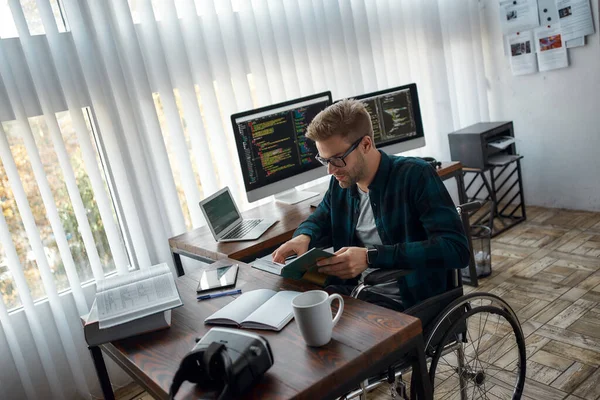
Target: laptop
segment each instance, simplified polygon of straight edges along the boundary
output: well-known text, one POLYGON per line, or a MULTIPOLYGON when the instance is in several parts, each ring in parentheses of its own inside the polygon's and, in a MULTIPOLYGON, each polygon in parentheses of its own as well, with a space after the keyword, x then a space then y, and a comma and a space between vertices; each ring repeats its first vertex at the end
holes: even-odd
POLYGON ((199 203, 201 209, 207 221, 207 223, 215 240, 219 242, 242 241, 253 240, 257 239, 270 227, 278 221, 271 219, 243 219, 236 205, 228 187, 224 188, 199 203))

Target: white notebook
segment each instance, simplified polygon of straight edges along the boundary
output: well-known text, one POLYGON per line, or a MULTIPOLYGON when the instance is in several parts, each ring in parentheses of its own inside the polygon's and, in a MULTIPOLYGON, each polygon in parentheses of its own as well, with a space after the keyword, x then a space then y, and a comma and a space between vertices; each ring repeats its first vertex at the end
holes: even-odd
POLYGON ((231 325, 243 328, 271 330, 280 331, 293 317, 292 299, 301 293, 293 291, 281 291, 277 292, 269 289, 259 289, 244 293, 239 297, 204 320, 205 324, 227 325, 231 325))

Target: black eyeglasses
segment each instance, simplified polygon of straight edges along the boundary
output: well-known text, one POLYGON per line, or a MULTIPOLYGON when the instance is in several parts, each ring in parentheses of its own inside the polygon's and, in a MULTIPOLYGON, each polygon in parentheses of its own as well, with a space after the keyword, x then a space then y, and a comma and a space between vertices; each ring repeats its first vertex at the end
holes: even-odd
POLYGON ((356 149, 361 142, 364 137, 363 136, 351 145, 351 146, 343 155, 338 157, 324 158, 319 155, 316 156, 316 158, 319 162, 325 166, 329 166, 327 165, 330 164, 338 168, 342 168, 346 167, 345 158, 356 149))

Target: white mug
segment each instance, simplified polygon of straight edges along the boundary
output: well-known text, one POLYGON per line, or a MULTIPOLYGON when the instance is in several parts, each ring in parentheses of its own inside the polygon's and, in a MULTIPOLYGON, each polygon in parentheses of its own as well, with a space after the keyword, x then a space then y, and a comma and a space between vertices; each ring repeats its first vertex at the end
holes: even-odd
POLYGON ((344 304, 343 298, 338 294, 329 295, 326 291, 314 290, 306 292, 295 297, 292 301, 293 310, 296 321, 302 335, 307 345, 317 347, 325 345, 331 340, 332 330, 339 320, 343 311, 344 304), (332 318, 331 302, 336 299, 339 301, 339 308, 334 318, 332 318))

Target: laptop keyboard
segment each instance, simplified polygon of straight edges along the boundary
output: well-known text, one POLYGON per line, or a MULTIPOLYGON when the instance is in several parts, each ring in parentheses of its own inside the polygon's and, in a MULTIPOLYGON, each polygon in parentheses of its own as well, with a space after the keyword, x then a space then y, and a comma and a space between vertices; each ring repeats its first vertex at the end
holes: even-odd
POLYGON ((254 219, 250 220, 244 220, 234 229, 227 234, 223 236, 223 239, 231 239, 240 238, 247 234, 251 230, 263 221, 262 219, 254 219))

